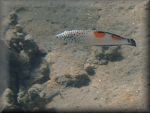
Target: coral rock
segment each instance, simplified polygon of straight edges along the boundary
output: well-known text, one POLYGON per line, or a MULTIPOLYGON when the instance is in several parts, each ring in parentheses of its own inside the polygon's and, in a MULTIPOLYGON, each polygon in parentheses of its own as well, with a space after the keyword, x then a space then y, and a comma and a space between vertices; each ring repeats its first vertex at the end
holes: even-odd
POLYGON ((90 80, 87 74, 83 73, 84 74, 74 75, 70 75, 68 74, 58 77, 55 79, 57 83, 66 87, 79 87, 77 88, 88 85, 90 81, 90 80))

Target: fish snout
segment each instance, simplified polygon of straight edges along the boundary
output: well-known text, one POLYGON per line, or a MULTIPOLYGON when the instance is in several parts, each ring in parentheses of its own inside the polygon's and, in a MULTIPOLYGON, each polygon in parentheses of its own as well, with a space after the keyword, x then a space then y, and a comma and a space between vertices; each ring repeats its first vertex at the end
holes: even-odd
POLYGON ((57 39, 61 38, 61 34, 59 34, 55 36, 57 37, 55 38, 59 38, 57 39))
POLYGON ((57 34, 56 37, 57 38, 58 38, 57 34))

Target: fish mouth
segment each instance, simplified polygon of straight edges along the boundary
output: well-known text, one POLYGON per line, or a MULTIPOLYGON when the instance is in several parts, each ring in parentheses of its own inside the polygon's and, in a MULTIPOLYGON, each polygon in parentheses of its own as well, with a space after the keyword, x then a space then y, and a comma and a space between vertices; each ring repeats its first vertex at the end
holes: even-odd
POLYGON ((57 38, 60 38, 62 36, 59 34, 54 36, 57 38))

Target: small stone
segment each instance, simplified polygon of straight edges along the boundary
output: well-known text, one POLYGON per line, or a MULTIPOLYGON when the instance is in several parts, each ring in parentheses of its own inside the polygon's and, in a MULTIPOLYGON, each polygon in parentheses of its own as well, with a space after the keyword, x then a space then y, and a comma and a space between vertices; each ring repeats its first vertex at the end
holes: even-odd
POLYGON ((30 49, 29 48, 28 53, 32 53, 32 49, 30 49))
POLYGON ((47 53, 45 49, 41 48, 39 48, 39 55, 44 56, 46 56, 47 53))
POLYGON ((18 24, 15 26, 15 30, 18 32, 23 32, 23 29, 20 24, 18 24))
POLYGON ((18 43, 20 44, 18 45, 23 46, 23 43, 21 42, 18 43))
POLYGON ((100 60, 100 65, 107 65, 108 64, 108 60, 100 60))
POLYGON ((16 34, 12 31, 14 30, 8 30, 6 33, 5 40, 6 38, 7 43, 10 43, 11 40, 16 38, 16 34))
POLYGON ((23 50, 21 52, 20 50, 19 57, 20 61, 24 64, 26 64, 30 62, 30 58, 27 53, 23 50))
MULTIPOLYGON (((48 63, 45 62, 44 64, 43 62, 40 68, 40 72, 41 74, 45 75, 49 74, 49 68, 48 63)), ((48 75, 48 76, 49 76, 50 75, 48 75)))
POLYGON ((23 37, 25 35, 23 33, 17 32, 16 35, 20 37, 23 37))
POLYGON ((94 60, 93 63, 94 64, 99 64, 99 61, 98 60, 94 60))
POLYGON ((26 11, 27 10, 26 7, 19 7, 14 10, 18 13, 19 12, 26 11))
POLYGON ((6 38, 5 36, 6 40, 6 43, 10 48, 16 50, 14 51, 18 52, 22 49, 23 45, 22 41, 23 43, 23 34, 19 33, 21 34, 17 34, 13 32, 13 29, 9 30, 8 30, 6 34, 6 38), (22 45, 18 44, 21 43, 22 43, 22 45))
POLYGON ((12 13, 11 11, 9 15, 10 19, 16 17, 17 16, 15 11, 12 11, 12 13))
POLYGON ((13 43, 13 46, 17 47, 17 44, 15 43, 13 43))
POLYGON ((90 63, 88 63, 84 65, 84 68, 86 72, 90 75, 94 75, 95 73, 95 69, 94 71, 95 67, 94 66, 89 64, 90 63))
POLYGON ((42 86, 39 84, 35 84, 28 90, 28 94, 37 93, 39 94, 42 90, 42 86))
POLYGON ((33 40, 31 35, 29 34, 25 36, 24 39, 27 40, 33 40))
POLYGON ((10 13, 9 18, 9 23, 7 23, 11 26, 13 26, 17 24, 18 22, 17 23, 18 19, 17 21, 18 17, 15 11, 14 11, 10 13))
POLYGON ((9 105, 14 104, 15 100, 14 102, 14 94, 12 90, 8 88, 4 91, 3 97, 4 95, 4 98, 5 104, 9 105))
POLYGON ((38 45, 32 40, 25 40, 23 44, 23 50, 28 54, 30 58, 35 58, 35 57, 39 52, 38 45))
POLYGON ((18 93, 17 100, 19 104, 24 104, 28 101, 28 97, 26 92, 22 91, 21 91, 18 93))

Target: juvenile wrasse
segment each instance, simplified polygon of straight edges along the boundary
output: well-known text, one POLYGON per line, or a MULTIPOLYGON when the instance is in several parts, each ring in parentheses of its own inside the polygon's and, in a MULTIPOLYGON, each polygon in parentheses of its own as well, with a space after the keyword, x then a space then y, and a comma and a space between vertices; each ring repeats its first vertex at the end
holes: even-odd
POLYGON ((73 30, 69 31, 65 31, 55 36, 57 37, 55 38, 62 39, 68 43, 79 43, 88 45, 93 46, 110 46, 125 45, 136 46, 136 43, 134 39, 125 38, 115 34, 107 32, 102 31, 90 30, 73 30))

